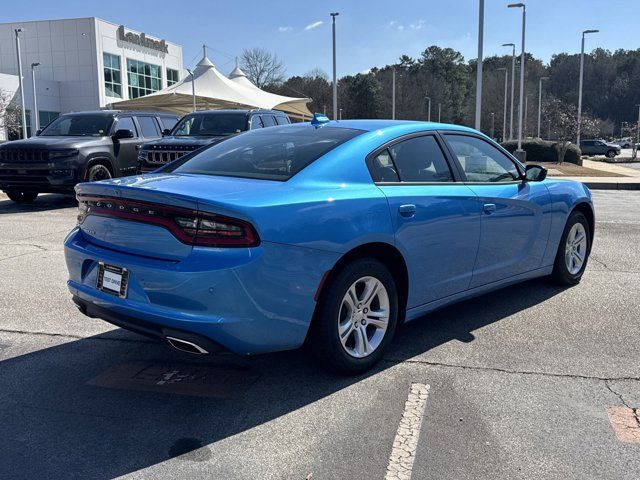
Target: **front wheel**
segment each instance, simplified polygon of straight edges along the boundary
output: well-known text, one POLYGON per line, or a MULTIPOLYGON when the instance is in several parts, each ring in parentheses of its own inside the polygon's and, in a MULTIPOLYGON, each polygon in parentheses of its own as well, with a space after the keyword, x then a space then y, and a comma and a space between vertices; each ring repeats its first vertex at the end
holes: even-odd
POLYGON ((21 204, 34 202, 38 195, 38 192, 28 191, 19 191, 11 190, 5 192, 8 197, 13 201, 21 204))
POLYGON ((367 258, 353 261, 336 274, 321 297, 311 334, 311 345, 321 362, 333 369, 345 374, 357 374, 367 370, 380 360, 393 336, 398 316, 398 298, 394 278, 386 267, 378 260, 367 258))
POLYGON ((92 182, 110 179, 112 176, 110 171, 106 165, 100 164, 96 164, 91 166, 87 172, 86 178, 88 182, 92 182))
POLYGON ((609 158, 615 158, 616 154, 617 154, 615 150, 608 150, 606 153, 606 157, 609 158))
POLYGON ((590 241, 590 228, 589 223, 583 213, 574 211, 569 217, 564 230, 558 249, 554 265, 552 276, 557 283, 564 285, 575 285, 579 283, 586 267, 591 248, 590 241))

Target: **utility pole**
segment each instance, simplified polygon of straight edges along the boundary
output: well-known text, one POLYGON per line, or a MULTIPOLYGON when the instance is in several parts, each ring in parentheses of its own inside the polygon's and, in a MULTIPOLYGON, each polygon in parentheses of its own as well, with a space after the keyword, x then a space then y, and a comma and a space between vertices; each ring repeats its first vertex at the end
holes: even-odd
POLYGON ((585 36, 586 34, 595 33, 599 32, 599 30, 586 30, 582 32, 581 48, 580 65, 579 85, 578 102, 577 130, 577 138, 576 143, 579 148, 581 136, 582 93, 583 89, 584 60, 585 36))
POLYGON ((336 18, 339 14, 339 12, 333 12, 329 14, 332 18, 332 29, 333 51, 333 119, 335 120, 338 115, 337 83, 336 62, 336 18))
POLYGON ((20 45, 19 34, 25 30, 21 28, 16 28, 18 29, 14 29, 15 35, 18 68, 19 86, 21 98, 22 122, 22 138, 26 139, 27 137, 26 110, 25 101, 23 79, 20 45))
POLYGON ((542 82, 547 80, 550 78, 548 77, 541 77, 539 81, 539 96, 538 109, 537 130, 537 138, 540 138, 541 132, 540 134, 541 124, 541 110, 542 88, 542 82))
POLYGON ((479 0, 479 16, 478 39, 477 71, 476 92, 475 130, 481 130, 482 95, 483 65, 483 38, 484 16, 484 0, 479 0))

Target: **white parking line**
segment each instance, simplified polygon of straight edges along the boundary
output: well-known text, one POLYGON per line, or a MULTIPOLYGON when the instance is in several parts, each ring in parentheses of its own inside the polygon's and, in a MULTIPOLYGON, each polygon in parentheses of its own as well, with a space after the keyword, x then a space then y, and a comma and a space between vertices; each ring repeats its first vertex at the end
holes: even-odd
POLYGON ((421 427, 427 401, 430 386, 426 384, 416 383, 412 383, 394 441, 385 477, 385 480, 410 480, 421 427))

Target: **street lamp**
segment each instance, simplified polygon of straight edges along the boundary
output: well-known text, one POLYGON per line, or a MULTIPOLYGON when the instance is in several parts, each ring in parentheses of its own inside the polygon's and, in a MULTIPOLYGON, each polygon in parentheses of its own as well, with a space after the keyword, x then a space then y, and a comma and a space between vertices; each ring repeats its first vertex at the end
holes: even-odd
POLYGON ((24 91, 22 70, 20 45, 19 34, 26 30, 21 28, 14 29, 15 34, 17 57, 18 68, 19 86, 21 98, 22 122, 22 138, 25 139, 27 138, 26 111, 24 91))
POLYGON ((517 158, 524 164, 526 161, 526 154, 522 149, 523 106, 524 100, 524 89, 525 67, 525 45, 526 23, 526 7, 524 3, 513 3, 508 5, 508 8, 522 8, 522 31, 521 54, 520 77, 519 103, 518 120, 518 147, 515 153, 517 158))
POLYGON ((511 93, 510 116, 510 127, 509 140, 513 140, 513 125, 514 103, 514 96, 515 74, 515 43, 506 43, 501 46, 512 46, 512 58, 511 81, 511 93))
POLYGON ((192 88, 193 112, 197 111, 196 110, 196 102, 195 83, 195 78, 193 73, 191 69, 186 68, 187 72, 190 74, 191 78, 192 88))
POLYGON ((504 67, 496 69, 499 71, 505 71, 504 92, 504 101, 503 120, 502 141, 506 141, 506 128, 507 110, 508 88, 508 69, 504 67))
POLYGON ((338 115, 337 85, 336 62, 336 18, 339 14, 339 12, 333 12, 329 14, 332 18, 332 30, 333 52, 333 119, 335 120, 338 115))
POLYGON ((37 104, 36 84, 35 77, 35 68, 41 64, 39 62, 31 63, 32 78, 34 108, 35 130, 36 133, 39 129, 39 118, 37 104))
POLYGON ((581 121, 582 99, 583 82, 584 64, 585 35, 599 32, 599 30, 593 29, 582 31, 581 49, 580 64, 580 68, 578 102, 577 132, 577 140, 576 142, 578 146, 580 145, 581 129, 581 121))
POLYGON ((547 80, 550 78, 548 77, 541 77, 539 80, 539 96, 538 109, 537 130, 537 138, 540 138, 541 132, 540 134, 541 122, 541 110, 542 88, 542 82, 547 80))
POLYGON ((477 71, 476 92, 475 130, 481 130, 481 117, 482 95, 483 56, 483 35, 484 13, 484 0, 479 0, 479 16, 478 39, 477 71))
POLYGON ((426 98, 428 102, 428 112, 427 121, 431 122, 431 99, 429 96, 425 96, 425 100, 426 98))

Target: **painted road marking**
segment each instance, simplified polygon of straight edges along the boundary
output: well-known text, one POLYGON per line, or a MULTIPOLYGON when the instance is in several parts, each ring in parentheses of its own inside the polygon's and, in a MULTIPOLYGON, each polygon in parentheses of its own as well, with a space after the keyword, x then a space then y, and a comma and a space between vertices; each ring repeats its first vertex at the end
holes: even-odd
POLYGON ((612 427, 619 441, 626 443, 640 443, 640 413, 636 410, 623 406, 609 407, 607 410, 608 417, 612 427))
POLYGON ((394 441, 385 477, 385 480, 410 480, 421 427, 427 401, 430 385, 419 383, 412 383, 394 441))

